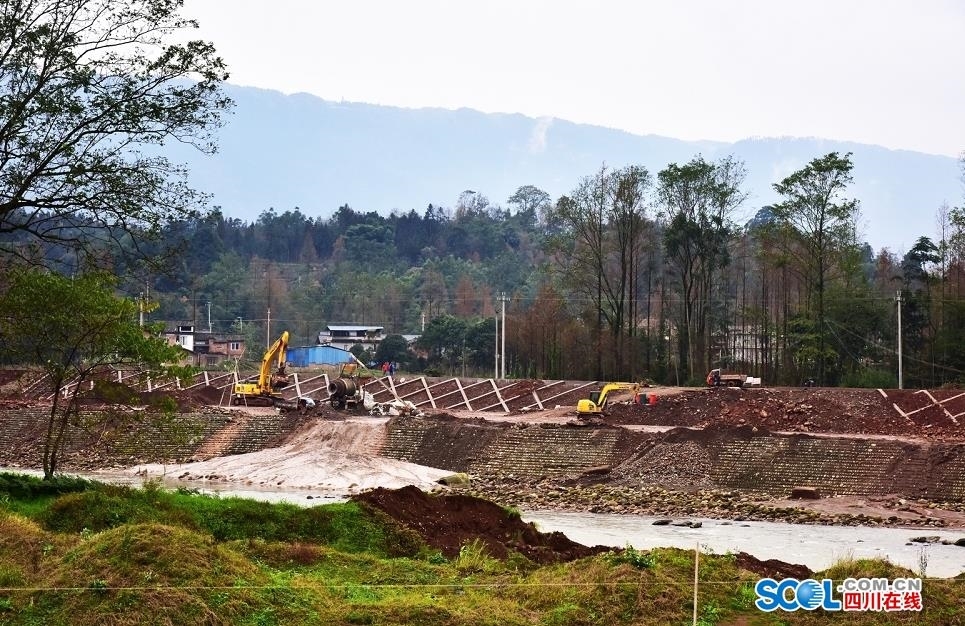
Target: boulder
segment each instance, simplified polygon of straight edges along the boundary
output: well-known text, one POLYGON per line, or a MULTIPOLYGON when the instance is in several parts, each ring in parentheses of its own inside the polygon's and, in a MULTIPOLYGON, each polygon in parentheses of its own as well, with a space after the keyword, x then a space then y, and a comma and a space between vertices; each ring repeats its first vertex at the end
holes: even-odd
POLYGON ((815 487, 801 486, 796 486, 791 489, 790 499, 796 499, 817 500, 821 498, 819 490, 815 487))
POLYGON ((469 475, 465 473, 456 473, 451 475, 440 478, 436 481, 440 484, 448 486, 468 486, 470 483, 469 475))

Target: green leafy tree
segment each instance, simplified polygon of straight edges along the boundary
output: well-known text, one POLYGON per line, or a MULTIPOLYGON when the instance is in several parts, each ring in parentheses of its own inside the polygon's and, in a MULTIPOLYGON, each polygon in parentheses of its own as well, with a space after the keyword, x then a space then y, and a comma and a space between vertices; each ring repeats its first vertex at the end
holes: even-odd
POLYGON ((467 328, 466 339, 467 358, 468 362, 475 372, 486 371, 494 367, 495 357, 496 322, 493 317, 478 319, 467 328))
POLYGON ((163 145, 173 140, 209 152, 215 151, 212 132, 232 103, 219 89, 227 74, 224 64, 210 44, 183 36, 198 25, 179 16, 182 0, 8 0, 0 8, 0 170, 0 235, 9 235, 0 251, 38 262, 30 248, 56 246, 80 249, 88 259, 107 244, 120 244, 137 252, 138 244, 168 222, 198 215, 204 198, 188 186, 185 170, 161 155, 163 145))
POLYGON ((394 334, 386 336, 379 344, 375 353, 375 360, 379 363, 387 362, 410 363, 412 356, 409 350, 408 343, 402 335, 394 334))
POLYGON ((728 246, 732 231, 731 214, 747 197, 741 187, 746 174, 742 163, 729 157, 710 163, 699 155, 684 165, 671 164, 658 174, 658 196, 667 218, 664 240, 669 272, 673 276, 680 303, 677 319, 678 344, 680 348, 680 361, 684 363, 689 379, 702 378, 705 369, 710 365, 711 334, 714 326, 711 309, 715 293, 722 289, 721 271, 729 262, 728 246))
POLYGON ((137 303, 113 296, 114 278, 105 274, 90 274, 72 279, 53 273, 19 270, 12 275, 7 288, 0 298, 0 343, 10 359, 44 369, 54 394, 42 443, 42 461, 45 480, 55 475, 69 424, 77 420, 81 392, 98 371, 109 366, 136 365, 148 373, 186 374, 176 365, 181 353, 179 346, 171 346, 162 338, 151 336, 138 323, 137 303))
POLYGON ((366 223, 353 225, 346 230, 344 242, 345 260, 360 269, 367 270, 376 270, 393 266, 396 262, 396 254, 394 240, 394 234, 390 226, 383 224, 372 224, 366 223))
POLYGON ((858 214, 858 201, 843 196, 852 180, 851 152, 843 156, 834 152, 814 159, 805 167, 772 186, 785 200, 772 207, 774 216, 787 231, 791 244, 787 251, 792 263, 803 278, 807 289, 805 309, 815 322, 812 332, 816 334, 816 344, 813 354, 818 383, 826 384, 827 336, 825 297, 831 280, 840 275, 840 271, 857 246, 856 225, 858 214))
POLYGON ((470 323, 465 320, 446 314, 432 319, 426 326, 416 343, 417 347, 429 352, 429 365, 444 364, 450 373, 454 372, 458 366, 463 364, 466 354, 466 341, 470 323))

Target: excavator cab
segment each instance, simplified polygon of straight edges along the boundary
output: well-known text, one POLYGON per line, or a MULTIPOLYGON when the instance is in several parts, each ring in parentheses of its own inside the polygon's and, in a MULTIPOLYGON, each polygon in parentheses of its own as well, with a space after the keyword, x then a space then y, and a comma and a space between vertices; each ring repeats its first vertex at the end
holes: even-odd
POLYGON ((240 381, 235 384, 232 399, 232 404, 261 404, 276 405, 284 400, 278 390, 288 385, 290 379, 286 373, 286 357, 289 338, 289 331, 284 331, 279 338, 268 349, 264 354, 257 382, 246 382, 240 381), (273 365, 277 366, 275 371, 271 370, 273 365))
POLYGON ((589 418, 595 416, 602 415, 607 405, 610 393, 616 391, 630 391, 635 397, 638 393, 640 388, 640 383, 608 383, 599 390, 590 391, 588 398, 579 400, 577 404, 577 415, 581 418, 589 418))

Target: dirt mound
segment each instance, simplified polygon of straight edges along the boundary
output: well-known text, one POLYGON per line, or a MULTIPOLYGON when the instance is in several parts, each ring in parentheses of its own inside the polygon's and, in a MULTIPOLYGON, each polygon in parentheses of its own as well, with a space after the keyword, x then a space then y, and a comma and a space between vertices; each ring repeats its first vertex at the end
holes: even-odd
POLYGON ((754 426, 772 431, 866 434, 944 438, 961 438, 965 424, 965 398, 960 391, 938 390, 930 391, 833 388, 764 388, 746 389, 716 388, 693 391, 663 397, 653 406, 620 404, 612 405, 608 410, 607 422, 619 425, 642 424, 704 428, 715 426, 727 427, 754 426))
POLYGON ((397 521, 421 535, 426 543, 438 549, 449 559, 458 556, 461 547, 477 538, 485 544, 491 556, 502 559, 512 551, 520 553, 535 562, 542 564, 573 560, 612 550, 603 546, 589 547, 573 542, 560 532, 540 533, 532 523, 525 523, 516 515, 489 501, 465 495, 430 495, 412 486, 394 490, 378 488, 353 497, 353 500, 381 510, 397 521))
POLYGON ((217 405, 222 401, 224 393, 222 389, 212 386, 199 386, 188 389, 178 389, 172 385, 147 391, 138 390, 135 386, 111 380, 98 379, 93 382, 92 389, 80 393, 81 403, 86 406, 113 405, 146 406, 150 410, 165 410, 173 408, 180 412, 190 412, 206 406, 217 405))
POLYGON ((793 578, 800 580, 809 579, 812 575, 812 571, 804 565, 794 564, 775 559, 761 560, 745 552, 739 552, 735 555, 737 567, 753 572, 762 576, 776 579, 793 578))
POLYGON ((231 389, 227 390, 211 385, 205 385, 186 390, 177 393, 177 395, 194 408, 202 406, 213 406, 230 403, 230 399, 231 389))

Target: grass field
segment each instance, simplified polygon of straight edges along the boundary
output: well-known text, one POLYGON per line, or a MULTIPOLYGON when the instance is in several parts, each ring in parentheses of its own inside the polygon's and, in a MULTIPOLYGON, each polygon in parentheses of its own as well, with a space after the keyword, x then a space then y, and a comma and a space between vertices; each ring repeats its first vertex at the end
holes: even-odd
MULTIPOLYGON (((74 479, 46 481, 14 474, 0 474, 0 624, 75 625, 179 624, 280 625, 284 624, 463 625, 693 624, 694 552, 671 548, 640 551, 631 548, 567 563, 538 566, 517 554, 503 560, 492 559, 478 540, 466 543, 456 558, 448 559, 383 514, 352 502, 308 508, 166 490, 150 483, 141 488, 118 487, 74 479)), ((853 624, 965 624, 965 595, 959 580, 926 580, 923 594, 925 610, 920 613, 829 613, 817 611, 765 614, 755 609, 753 584, 761 577, 737 567, 734 555, 699 554, 697 623, 702 625, 853 624)), ((844 561, 814 578, 915 575, 882 561, 844 561)))

